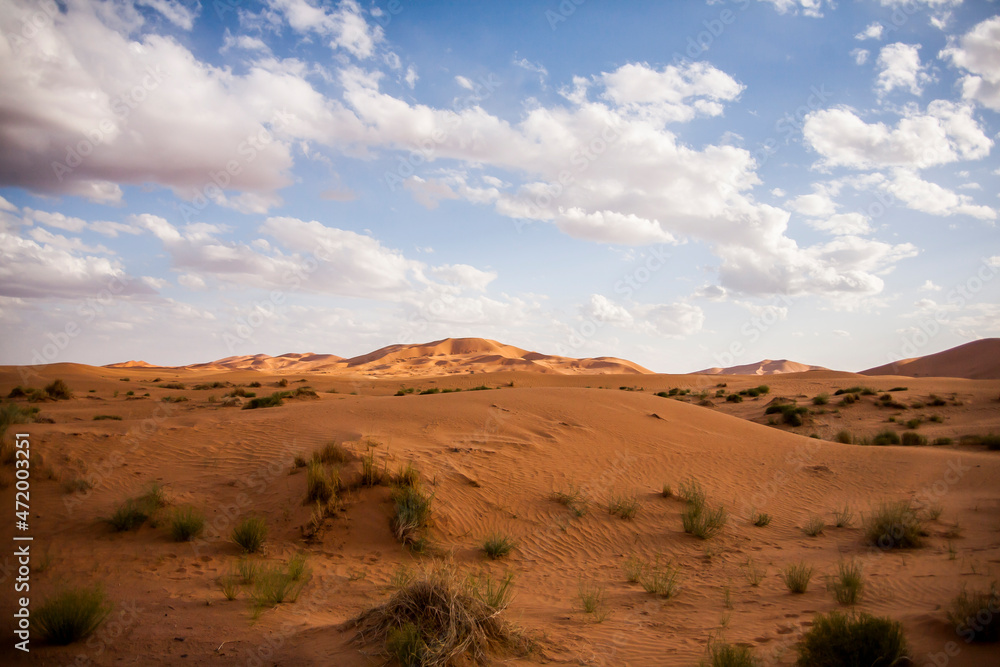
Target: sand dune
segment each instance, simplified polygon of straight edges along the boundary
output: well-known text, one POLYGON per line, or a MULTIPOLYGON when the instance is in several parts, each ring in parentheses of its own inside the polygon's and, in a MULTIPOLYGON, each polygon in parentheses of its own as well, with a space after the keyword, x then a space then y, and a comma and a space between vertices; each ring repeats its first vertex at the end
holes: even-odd
POLYGON ((783 359, 779 360, 766 359, 759 362, 725 368, 715 367, 694 372, 694 374, 715 375, 770 375, 788 373, 796 373, 808 371, 815 371, 830 370, 824 367, 804 364, 783 359))
POLYGON ((975 379, 1000 379, 1000 339, 992 338, 974 341, 935 354, 907 359, 862 371, 862 374, 874 376, 881 375, 891 375, 917 377, 953 377, 975 379))
MULTIPOLYGON (((348 359, 329 354, 289 353, 274 357, 262 354, 229 357, 215 361, 168 368, 225 371, 247 370, 306 373, 320 372, 333 374, 408 377, 432 374, 490 373, 515 369, 540 373, 571 374, 647 374, 652 372, 632 362, 611 357, 577 359, 530 352, 516 347, 481 338, 451 338, 424 344, 396 344, 362 355, 348 359)), ((154 367, 144 362, 129 361, 105 366, 109 368, 154 367)))
MULTIPOLYGON (((945 620, 945 606, 964 586, 987 587, 1000 561, 1000 453, 960 444, 959 436, 999 429, 997 380, 910 379, 893 395, 905 408, 882 408, 878 394, 896 386, 896 381, 831 371, 772 375, 766 395, 730 402, 724 397, 761 384, 757 377, 641 374, 594 376, 519 371, 389 378, 258 370, 103 368, 64 364, 31 368, 33 387, 62 377, 76 393, 73 400, 37 403, 48 422, 28 425, 33 451, 32 532, 40 570, 32 574, 32 595, 43 600, 65 581, 102 583, 116 606, 111 620, 91 641, 64 648, 33 646, 30 661, 42 664, 130 664, 175 664, 378 665, 383 658, 361 652, 345 622, 391 594, 390 582, 400 571, 448 561, 462 573, 514 572, 516 596, 508 616, 537 639, 537 653, 510 664, 694 665, 713 635, 753 647, 768 665, 792 665, 795 644, 817 613, 839 608, 824 583, 843 557, 862 562, 868 589, 859 609, 901 620, 920 666, 952 640, 961 647, 951 666, 993 664, 996 647, 963 644, 945 620), (350 487, 316 539, 302 538, 313 508, 305 501, 306 473, 292 464, 334 439, 360 454, 369 451, 390 471, 411 461, 433 494, 432 553, 415 555, 397 542, 389 526, 391 503, 387 487, 359 487, 360 462, 343 465, 340 476, 350 487), (282 563, 299 551, 308 555, 311 572, 298 599, 268 608, 254 622, 245 586, 228 602, 218 585, 235 569, 241 554, 227 537, 236 520, 250 514, 263 517, 271 528, 264 563, 282 563), (927 524, 927 546, 905 552, 884 552, 864 545, 857 517, 851 527, 832 528, 834 511, 848 505, 856 515, 883 499, 921 498, 928 489, 943 513, 927 524), (204 510, 210 526, 202 539, 190 545, 171 542, 164 517, 157 525, 114 534, 101 519, 155 480, 166 489, 165 518, 177 506, 204 510), (681 531, 682 501, 659 492, 698 479, 712 503, 725 505, 731 518, 720 535, 704 542, 681 531), (286 380, 320 392, 265 410, 221 408, 222 389, 191 389, 213 380, 239 385, 260 381, 259 396, 286 380), (628 556, 679 566, 682 590, 673 600, 657 598, 625 580, 621 566, 628 556), (936 447, 864 447, 831 442, 838 430, 868 435, 922 416, 917 433, 954 442, 936 447), (811 407, 803 427, 771 426, 763 408, 777 397, 811 407), (603 587, 610 616, 601 624, 580 610, 580 580, 603 587), (817 569, 807 594, 791 595, 778 577, 782 567, 803 561, 817 569), (514 553, 497 563, 483 558, 479 543, 490 531, 501 531, 518 541, 514 553), (610 515, 604 505, 611 494, 634 495, 641 507, 631 522, 610 515), (590 502, 585 516, 578 516, 549 496, 576 487, 590 502), (835 390, 860 384, 877 391, 850 405, 838 405, 835 390), (494 390, 394 397, 399 388, 468 390, 484 383, 494 390), (744 576, 749 558, 768 573, 756 588, 744 576), (807 537, 801 528, 816 515, 829 525, 819 537, 807 537), (759 529, 747 521, 751 508, 772 514, 772 525, 759 529), (67 492, 62 485, 79 477, 94 484, 88 491, 67 492), (830 404, 813 407, 811 397, 828 393, 830 404), (930 394, 947 398, 944 405, 929 407, 930 394), (187 389, 159 387, 167 381, 186 383, 187 389), (655 396, 678 388, 674 399, 655 396)), ((504 346, 441 342, 417 356, 431 364, 463 356, 543 363, 504 346)), ((360 361, 356 366, 417 363, 397 349, 360 361)), ((20 368, 2 367, 0 393, 25 382, 20 368)), ((12 506, 14 489, 5 465, 0 499, 12 506)), ((10 596, 1 597, 0 615, 11 619, 10 596)))

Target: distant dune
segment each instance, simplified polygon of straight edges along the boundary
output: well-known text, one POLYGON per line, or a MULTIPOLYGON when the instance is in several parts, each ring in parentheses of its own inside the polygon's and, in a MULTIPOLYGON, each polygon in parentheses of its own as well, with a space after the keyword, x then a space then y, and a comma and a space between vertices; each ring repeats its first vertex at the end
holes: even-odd
POLYGON ((726 368, 716 367, 694 372, 693 374, 710 375, 770 375, 811 371, 818 371, 831 370, 821 366, 809 365, 783 359, 779 360, 766 359, 755 363, 734 366, 726 368))
POLYGON ((991 338, 974 341, 931 355, 907 359, 862 371, 861 374, 873 376, 890 375, 917 377, 947 377, 973 379, 1000 379, 1000 338, 991 338))
MULTIPOLYGON (((214 361, 170 368, 225 371, 252 370, 275 372, 320 372, 336 374, 411 377, 416 376, 498 372, 515 370, 552 374, 651 374, 649 370, 629 361, 612 357, 603 357, 579 359, 538 353, 483 338, 449 338, 422 344, 395 344, 349 359, 330 354, 288 353, 275 357, 263 354, 230 357, 214 361)), ((109 368, 154 367, 144 362, 131 361, 105 366, 109 368)))

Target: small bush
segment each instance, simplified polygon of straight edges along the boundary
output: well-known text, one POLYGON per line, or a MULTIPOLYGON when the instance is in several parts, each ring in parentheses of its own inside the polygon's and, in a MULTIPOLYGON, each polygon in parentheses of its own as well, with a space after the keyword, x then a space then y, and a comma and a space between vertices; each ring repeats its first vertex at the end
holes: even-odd
POLYGON ((297 553, 287 562, 287 574, 292 580, 297 582, 301 580, 309 573, 309 569, 306 565, 307 559, 306 555, 302 553, 297 553))
POLYGON ((587 507, 587 501, 580 489, 571 485, 568 492, 557 491, 552 494, 552 499, 567 507, 573 511, 576 516, 581 517, 586 515, 587 507))
POLYGON ((680 584, 679 579, 680 569, 669 563, 662 565, 657 561, 655 565, 647 569, 640 582, 645 591, 667 599, 675 597, 680 592, 680 584))
POLYGON ((65 646, 86 638, 100 626, 110 613, 112 607, 107 601, 102 588, 96 586, 92 588, 67 588, 47 599, 32 613, 31 624, 40 640, 50 645, 65 646))
POLYGON ((840 430, 836 435, 834 439, 837 442, 844 444, 853 444, 853 436, 849 431, 845 430, 840 430))
POLYGON ((839 528, 851 527, 854 520, 854 515, 849 506, 845 505, 842 509, 835 510, 834 514, 835 516, 835 526, 839 528))
POLYGON ((700 506, 689 504, 682 515, 682 523, 684 531, 701 539, 709 539, 719 532, 725 525, 727 518, 725 507, 720 506, 713 510, 700 506))
POLYGON ((812 398, 812 403, 817 406, 827 405, 829 401, 829 395, 825 393, 822 393, 812 398))
POLYGON ((857 396, 851 393, 844 395, 840 402, 840 405, 845 406, 853 404, 858 400, 857 396))
POLYGON ((916 433, 907 431, 903 433, 901 439, 901 444, 904 446, 926 446, 928 442, 927 438, 916 433))
POLYGON ((607 614, 604 609, 605 603, 605 587, 591 582, 580 581, 578 592, 582 610, 586 613, 591 614, 603 621, 607 614))
POLYGON ((813 573, 813 568, 802 563, 792 565, 788 565, 785 569, 782 574, 783 581, 791 593, 802 594, 806 592, 813 573))
POLYGON ((661 493, 662 498, 669 498, 673 497, 674 493, 670 484, 665 483, 662 488, 661 493))
POLYGON ((995 610, 1000 607, 1000 592, 995 581, 988 591, 976 591, 970 592, 963 588, 960 594, 953 600, 951 608, 948 613, 948 619, 953 625, 957 634, 968 642, 995 642, 1000 641, 1000 615, 995 610))
POLYGON ((254 398, 249 401, 242 409, 254 409, 274 407, 283 405, 283 398, 288 398, 288 392, 274 392, 270 396, 254 398))
POLYGON ((353 460, 354 456, 344 447, 340 444, 334 441, 326 444, 323 448, 314 453, 313 459, 325 464, 345 464, 353 460))
POLYGON ((708 648, 708 663, 702 662, 700 666, 715 667, 756 667, 761 664, 750 647, 730 644, 722 642, 711 642, 708 648))
POLYGON ((363 486, 372 487, 382 484, 385 478, 383 471, 379 469, 374 450, 370 449, 362 458, 362 468, 361 483, 363 486))
POLYGON ((166 396, 161 399, 161 401, 170 403, 174 403, 187 402, 189 399, 185 396, 166 396))
POLYGON ((258 573, 251 595, 251 601, 258 610, 288 601, 294 603, 302 587, 302 582, 294 579, 289 573, 279 566, 275 566, 258 573))
POLYGON ((339 472, 335 470, 331 473, 327 471, 326 467, 318 461, 314 460, 308 463, 307 474, 307 486, 305 503, 309 504, 318 502, 325 503, 335 496, 339 486, 339 472))
POLYGON ((883 502, 872 508, 868 514, 864 516, 863 531, 868 542, 883 549, 906 548, 914 548, 922 545, 924 532, 923 525, 909 501, 900 501, 896 502, 883 502))
POLYGON ((404 544, 411 545, 419 545, 421 531, 429 524, 431 515, 431 497, 424 494, 418 489, 413 487, 396 487, 391 494, 395 505, 391 522, 391 526, 398 540, 404 544))
POLYGON ((266 523, 262 517, 248 516, 241 520, 234 529, 231 536, 232 541, 238 545, 245 553, 255 553, 261 550, 267 537, 268 531, 266 523))
POLYGON ((195 508, 188 507, 176 509, 171 519, 170 529, 173 540, 179 542, 184 542, 189 541, 200 534, 203 531, 205 523, 205 517, 203 513, 195 508))
POLYGON ((909 387, 898 386, 887 390, 890 392, 894 392, 907 391, 909 387))
POLYGON ((426 664, 427 646, 417 626, 410 622, 406 622, 400 627, 388 628, 385 643, 385 649, 389 656, 396 659, 402 667, 419 667, 426 664))
POLYGON ((482 549, 487 556, 492 560, 498 560, 510 554, 516 546, 516 541, 511 537, 498 532, 494 532, 487 536, 482 543, 482 549))
POLYGON ((733 393, 726 396, 726 401, 733 403, 740 403, 743 401, 743 397, 738 394, 733 393))
POLYGON ((420 476, 418 470, 414 467, 412 463, 408 463, 398 470, 393 479, 393 483, 399 486, 416 487, 420 485, 420 476))
POLYGON ((815 537, 823 533, 825 526, 824 520, 818 516, 812 516, 803 529, 806 535, 811 537, 815 537))
POLYGON ((277 385, 275 386, 283 388, 288 386, 289 382, 288 382, 287 378, 283 378, 275 384, 277 385))
POLYGON ((898 445, 902 442, 899 436, 896 432, 889 430, 884 430, 875 435, 871 443, 872 445, 877 446, 898 445))
POLYGON ((612 494, 608 501, 608 511, 612 516, 616 515, 625 520, 630 520, 635 517, 640 507, 640 503, 637 496, 633 495, 628 496, 624 495, 612 494))
POLYGON ((115 531, 120 532, 128 531, 139 528, 149 517, 149 512, 147 508, 133 499, 126 499, 114 512, 107 520, 115 531))
POLYGON ((947 401, 938 396, 934 394, 931 394, 928 402, 930 406, 938 407, 942 407, 947 405, 947 401))
POLYGON ((743 566, 744 570, 744 575, 751 586, 756 587, 763 581, 767 574, 767 569, 756 564, 752 558, 748 558, 747 563, 743 566))
POLYGON ((255 582, 260 569, 260 562, 244 555, 238 562, 238 571, 240 578, 244 584, 251 584, 255 582))
POLYGON ((680 497, 684 499, 688 504, 703 508, 706 502, 707 497, 705 491, 697 480, 691 479, 681 484, 679 491, 680 497))
POLYGON ((44 387, 44 392, 50 397, 57 400, 67 400, 73 398, 72 392, 64 381, 60 379, 57 379, 44 387))
POLYGON ((841 560, 838 565, 838 574, 828 582, 828 589, 832 591, 839 604, 844 605, 853 605, 859 602, 863 593, 864 585, 861 564, 856 561, 847 561, 841 560))
POLYGON ((750 515, 750 522, 757 527, 765 527, 771 523, 771 516, 766 513, 756 511, 758 510, 752 509, 750 515))
POLYGON ((640 582, 644 573, 646 567, 646 563, 636 556, 632 555, 625 560, 622 567, 626 580, 630 583, 636 583, 640 582))
POLYGON ((123 417, 116 415, 105 415, 96 415, 91 419, 95 421, 108 420, 114 420, 121 421, 123 417))
POLYGON ((182 390, 186 389, 186 385, 182 383, 178 382, 171 383, 167 383, 157 385, 161 388, 169 389, 182 390))
POLYGON ((942 437, 934 440, 932 444, 935 446, 946 446, 952 444, 952 439, 947 437, 942 437))
POLYGON ((876 617, 863 613, 849 615, 834 611, 828 614, 815 617, 813 625, 803 637, 798 650, 799 656, 797 664, 801 667, 890 666, 910 663, 905 635, 901 624, 886 617, 876 617))
POLYGON ((83 478, 77 477, 75 478, 69 479, 63 482, 62 487, 65 493, 69 493, 84 492, 90 490, 93 486, 91 482, 83 478))
POLYGON ((293 464, 294 468, 302 468, 307 466, 307 460, 301 455, 296 455, 293 460, 293 464))

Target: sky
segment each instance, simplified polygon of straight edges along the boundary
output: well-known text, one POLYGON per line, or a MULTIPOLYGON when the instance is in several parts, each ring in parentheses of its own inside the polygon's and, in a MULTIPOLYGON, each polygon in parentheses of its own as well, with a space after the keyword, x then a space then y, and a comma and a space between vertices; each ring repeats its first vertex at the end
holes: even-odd
POLYGON ((174 366, 236 355, 316 352, 352 357, 387 345, 475 335, 550 354, 622 357, 658 372, 680 373, 779 358, 854 371, 1000 334, 1000 158, 1000 3, 989 0, 691 0, 677 2, 348 0, 3 0, 0 14, 0 364, 109 363, 134 359, 174 366))

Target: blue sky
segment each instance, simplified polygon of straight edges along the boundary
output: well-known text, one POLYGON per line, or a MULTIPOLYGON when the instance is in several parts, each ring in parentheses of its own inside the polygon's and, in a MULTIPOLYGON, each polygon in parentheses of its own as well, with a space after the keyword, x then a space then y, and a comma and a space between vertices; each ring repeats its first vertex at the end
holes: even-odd
POLYGON ((556 355, 625 357, 660 372, 683 372, 779 357, 853 371, 1000 333, 1000 237, 997 230, 1000 175, 1000 4, 966 0, 755 0, 690 2, 452 2, 273 0, 64 2, 11 0, 0 12, 0 363, 145 361, 177 365, 241 354, 316 351, 352 356, 392 343, 477 335, 556 355))

